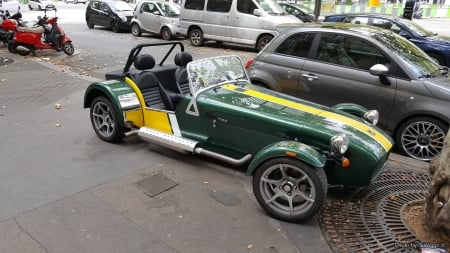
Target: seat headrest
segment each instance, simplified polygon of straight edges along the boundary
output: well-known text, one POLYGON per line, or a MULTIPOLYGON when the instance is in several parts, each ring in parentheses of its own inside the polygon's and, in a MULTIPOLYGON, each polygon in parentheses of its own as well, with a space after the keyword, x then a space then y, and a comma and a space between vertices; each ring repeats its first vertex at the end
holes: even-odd
POLYGON ((155 60, 152 55, 147 54, 143 54, 135 57, 134 62, 134 67, 139 70, 145 70, 152 69, 155 65, 155 60))
POLYGON ((175 55, 175 64, 179 66, 185 67, 188 63, 192 61, 193 59, 191 54, 187 52, 180 52, 175 55))

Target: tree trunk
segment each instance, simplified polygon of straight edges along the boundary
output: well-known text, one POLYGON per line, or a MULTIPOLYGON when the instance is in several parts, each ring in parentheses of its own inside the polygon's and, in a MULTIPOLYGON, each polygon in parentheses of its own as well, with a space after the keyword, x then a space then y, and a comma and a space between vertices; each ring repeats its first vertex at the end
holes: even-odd
POLYGON ((425 213, 426 221, 430 226, 430 227, 439 232, 450 234, 450 130, 445 139, 444 146, 441 155, 430 163, 431 184, 428 197, 426 198, 425 207, 425 213))

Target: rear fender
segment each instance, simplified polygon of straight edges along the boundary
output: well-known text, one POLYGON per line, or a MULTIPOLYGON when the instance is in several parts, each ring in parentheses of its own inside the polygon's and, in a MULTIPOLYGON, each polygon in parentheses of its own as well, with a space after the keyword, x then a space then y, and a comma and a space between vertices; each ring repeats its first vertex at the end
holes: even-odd
POLYGON ((120 80, 107 80, 109 81, 98 82, 92 83, 86 90, 84 97, 84 105, 83 103, 84 108, 89 108, 92 102, 96 97, 103 96, 109 99, 112 104, 117 115, 116 116, 121 126, 124 126, 124 109, 121 105, 118 98, 119 96, 124 94, 133 93, 134 91, 128 84, 120 80))
POLYGON ((278 157, 289 157, 297 159, 313 167, 324 167, 326 162, 326 158, 319 152, 315 149, 309 146, 299 142, 293 141, 282 141, 267 146, 258 152, 247 168, 247 175, 251 175, 255 170, 258 166, 267 160, 278 157))

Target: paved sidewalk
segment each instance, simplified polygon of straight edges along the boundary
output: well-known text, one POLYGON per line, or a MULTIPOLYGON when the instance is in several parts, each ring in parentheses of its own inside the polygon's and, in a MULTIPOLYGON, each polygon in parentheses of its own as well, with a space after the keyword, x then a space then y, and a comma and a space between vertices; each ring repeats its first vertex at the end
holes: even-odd
MULTIPOLYGON (((288 253, 293 252, 331 252, 321 233, 320 227, 315 219, 301 224, 290 224, 269 218, 261 209, 254 198, 251 188, 251 178, 240 172, 218 163, 203 158, 180 154, 150 144, 145 150, 159 156, 159 162, 134 172, 88 188, 82 191, 0 221, 0 253, 19 252, 23 253, 48 252, 60 253, 103 252, 111 253, 152 252, 158 253, 173 252, 193 253, 214 252, 224 253, 237 252, 288 253), (142 180, 154 180, 152 185, 160 185, 158 189, 148 189, 142 180), (163 188, 163 192, 149 196, 163 188)), ((46 79, 46 73, 54 73, 47 76, 49 82, 56 77, 66 83, 83 85, 79 89, 95 79, 84 77, 37 59, 8 54, 0 48, 0 54, 15 59, 15 63, 0 67, 0 86, 13 83, 17 88, 29 86, 30 76, 26 76, 29 70, 39 70, 39 79, 46 79)), ((406 168, 424 172, 427 168, 427 164, 393 154, 388 165, 392 168, 406 168)), ((82 99, 80 92, 68 89, 67 96, 73 100, 82 99)), ((8 108, 0 108, 0 120, 2 115, 8 108)), ((38 103, 51 103, 43 98, 38 103)), ((0 107, 3 102, 0 95, 0 107)))

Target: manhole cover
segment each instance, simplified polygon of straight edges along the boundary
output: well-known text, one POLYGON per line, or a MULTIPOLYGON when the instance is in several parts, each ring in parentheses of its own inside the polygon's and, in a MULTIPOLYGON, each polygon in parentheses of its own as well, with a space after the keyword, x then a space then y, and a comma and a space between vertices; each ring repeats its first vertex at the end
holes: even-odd
POLYGON ((151 197, 153 197, 160 193, 170 189, 178 185, 176 182, 166 177, 160 173, 154 175, 137 182, 137 185, 142 189, 145 194, 151 197))
POLYGON ((13 61, 12 59, 4 57, 0 57, 0 66, 6 65, 12 63, 13 61))
POLYGON ((365 188, 330 188, 327 200, 319 216, 319 222, 325 237, 333 251, 338 252, 412 252, 416 249, 401 247, 407 242, 413 242, 418 240, 403 222, 401 210, 410 203, 425 200, 428 193, 430 178, 428 174, 405 171, 392 171, 388 170, 381 174, 376 182, 365 188))

